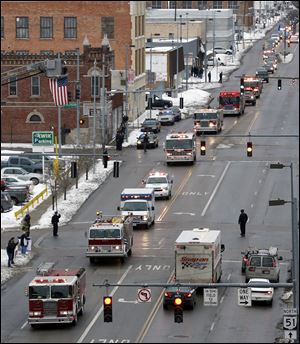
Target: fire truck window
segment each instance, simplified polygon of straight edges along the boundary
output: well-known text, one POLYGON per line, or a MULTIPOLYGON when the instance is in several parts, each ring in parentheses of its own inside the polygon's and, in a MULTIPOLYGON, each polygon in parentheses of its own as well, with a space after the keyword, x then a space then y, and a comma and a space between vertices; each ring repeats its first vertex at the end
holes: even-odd
POLYGON ((72 296, 72 286, 51 286, 51 298, 68 298, 72 296))
POLYGON ((238 103, 240 102, 240 98, 238 97, 220 97, 220 104, 223 105, 233 104, 238 103))
POLYGON ((218 113, 195 113, 195 119, 205 120, 216 119, 218 115, 216 114, 218 113))
POLYGON ((50 288, 47 286, 30 286, 29 289, 29 299, 46 299, 50 297, 50 288))
POLYGON ((177 140, 166 140, 165 147, 167 149, 192 149, 193 147, 193 142, 192 140, 184 139, 179 139, 177 140))

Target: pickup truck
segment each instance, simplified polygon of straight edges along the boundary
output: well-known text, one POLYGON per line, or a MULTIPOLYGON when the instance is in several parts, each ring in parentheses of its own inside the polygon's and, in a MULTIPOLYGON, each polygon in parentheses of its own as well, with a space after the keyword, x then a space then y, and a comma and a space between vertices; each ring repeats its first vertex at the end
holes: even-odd
POLYGON ((27 157, 11 156, 10 156, 7 161, 2 161, 1 159, 1 169, 5 167, 21 167, 25 170, 29 172, 38 173, 42 173, 42 165, 41 163, 37 163, 27 157))
POLYGON ((14 205, 18 205, 27 202, 29 199, 29 192, 27 188, 17 187, 15 187, 8 185, 2 190, 9 194, 10 197, 13 204, 14 205))

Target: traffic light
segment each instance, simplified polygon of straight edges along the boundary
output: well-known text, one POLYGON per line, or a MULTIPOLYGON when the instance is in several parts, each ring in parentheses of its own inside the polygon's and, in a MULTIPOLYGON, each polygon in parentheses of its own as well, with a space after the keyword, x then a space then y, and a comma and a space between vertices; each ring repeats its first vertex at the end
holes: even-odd
POLYGON ((182 97, 180 97, 180 109, 183 109, 184 105, 184 98, 182 97))
POLYGON ((103 164, 104 168, 107 168, 108 162, 108 153, 106 149, 103 153, 103 156, 102 161, 103 159, 103 164))
POLYGON ((113 177, 118 178, 119 176, 119 161, 114 161, 113 170, 113 177))
POLYGON ((77 178, 78 174, 77 173, 77 162, 71 162, 71 178, 77 178))
POLYGON ((104 296, 103 299, 103 304, 104 312, 103 310, 104 316, 104 322, 112 322, 112 297, 108 296, 104 296))
POLYGON ((243 94, 244 94, 244 80, 243 76, 240 80, 240 93, 243 94))
POLYGON ((80 89, 78 89, 80 88, 76 89, 76 100, 79 100, 80 98, 80 89))
POLYGON ((127 115, 123 115, 122 120, 122 122, 126 123, 128 120, 129 119, 127 115))
POLYGON ((201 155, 205 155, 206 153, 206 141, 201 141, 200 146, 200 153, 201 155))
POLYGON ((148 109, 152 109, 152 99, 150 96, 148 99, 148 109))
POLYGON ((252 147, 252 142, 247 142, 247 155, 248 157, 252 157, 253 148, 252 147))
POLYGON ((182 323, 183 321, 183 311, 182 298, 180 296, 176 296, 174 300, 174 321, 177 323, 182 323))
POLYGON ((282 89, 282 80, 280 79, 278 79, 277 84, 277 89, 280 90, 282 89))
POLYGON ((85 119, 81 118, 80 118, 79 122, 81 126, 84 125, 85 121, 85 119))

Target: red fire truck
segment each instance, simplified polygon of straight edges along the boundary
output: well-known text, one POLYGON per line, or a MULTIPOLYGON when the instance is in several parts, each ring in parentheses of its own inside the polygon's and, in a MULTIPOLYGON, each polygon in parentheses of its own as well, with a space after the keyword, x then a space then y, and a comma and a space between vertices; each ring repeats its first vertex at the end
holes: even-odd
POLYGON ((245 106, 245 101, 243 95, 241 95, 239 91, 221 91, 219 95, 219 108, 223 110, 223 114, 226 115, 239 115, 244 114, 245 106))
POLYGON ((78 315, 82 315, 84 306, 86 299, 86 270, 83 268, 57 269, 53 269, 55 263, 42 263, 37 269, 37 276, 30 282, 28 290, 29 306, 29 313, 28 322, 33 327, 34 327, 40 324, 61 323, 71 323, 76 326, 78 315))
POLYGON ((165 146, 164 150, 166 155, 166 161, 168 165, 174 162, 188 162, 194 164, 196 160, 196 142, 195 133, 180 132, 175 133, 171 133, 166 136, 165 146))
POLYGON ((260 96, 262 92, 263 87, 263 83, 261 79, 255 76, 246 76, 248 75, 244 76, 244 87, 247 88, 251 88, 254 93, 256 97, 256 98, 260 98, 260 96))

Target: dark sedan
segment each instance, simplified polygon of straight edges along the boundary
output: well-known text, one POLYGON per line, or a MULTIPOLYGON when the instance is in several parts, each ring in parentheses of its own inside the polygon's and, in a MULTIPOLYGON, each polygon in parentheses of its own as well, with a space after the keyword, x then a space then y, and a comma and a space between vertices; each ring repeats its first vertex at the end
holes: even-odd
POLYGON ((264 65, 264 66, 268 73, 270 73, 274 74, 274 68, 273 63, 269 62, 266 62, 264 65))
MULTIPOLYGON (((158 139, 157 135, 151 132, 148 132, 148 141, 147 148, 154 148, 158 147, 158 139)), ((137 139, 137 149, 142 149, 143 147, 143 141, 145 134, 146 133, 141 133, 137 139)))
POLYGON ((183 307, 185 307, 193 309, 196 303, 196 290, 189 287, 181 287, 179 288, 170 286, 165 289, 163 301, 163 309, 167 309, 169 305, 174 305, 174 300, 177 295, 181 295, 182 300, 183 307))
POLYGON ((268 83, 269 83, 269 74, 266 68, 264 67, 259 67, 256 71, 256 76, 260 78, 268 83))

